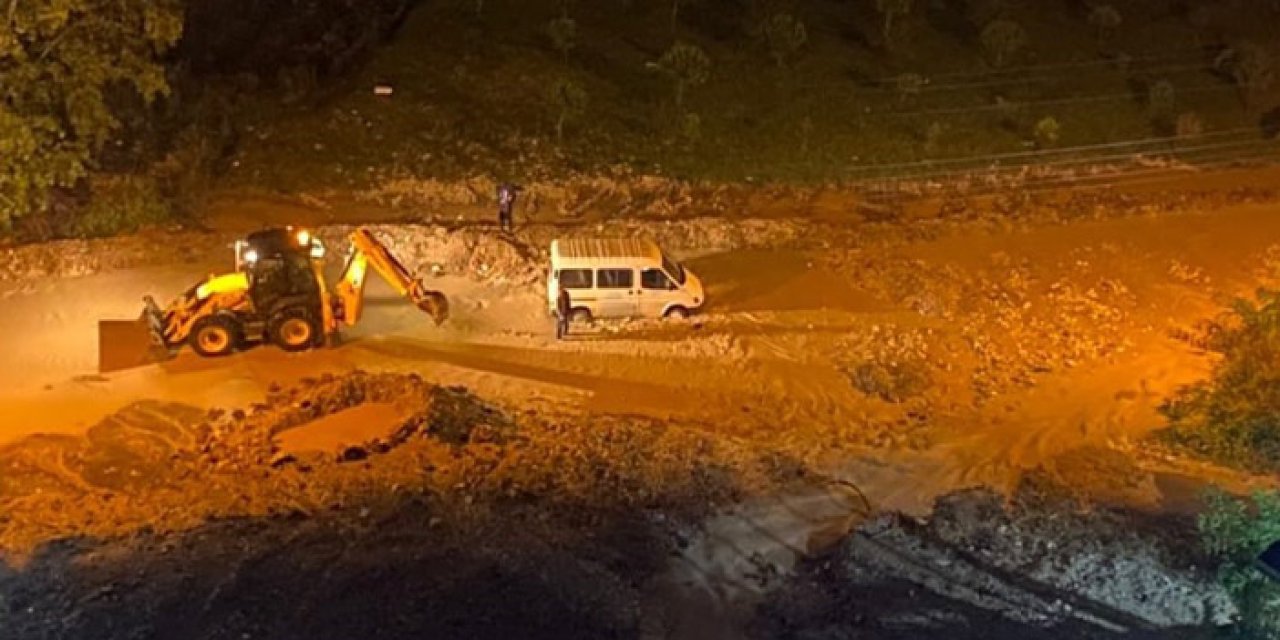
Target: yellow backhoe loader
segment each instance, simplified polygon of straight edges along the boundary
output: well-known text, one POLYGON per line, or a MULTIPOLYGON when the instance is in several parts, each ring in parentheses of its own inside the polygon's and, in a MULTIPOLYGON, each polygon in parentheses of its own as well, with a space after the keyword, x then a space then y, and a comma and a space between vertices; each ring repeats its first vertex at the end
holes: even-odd
POLYGON ((366 281, 371 269, 440 325, 448 316, 448 300, 441 292, 429 290, 368 230, 360 227, 350 234, 351 251, 337 283, 330 287, 323 272, 325 247, 305 229, 275 228, 253 233, 236 244, 236 271, 222 275, 213 275, 192 287, 163 309, 148 295, 141 318, 134 321, 100 321, 99 369, 105 373, 172 357, 186 344, 205 357, 224 356, 253 344, 271 343, 286 351, 303 351, 325 345, 344 326, 353 326, 362 318, 366 281))

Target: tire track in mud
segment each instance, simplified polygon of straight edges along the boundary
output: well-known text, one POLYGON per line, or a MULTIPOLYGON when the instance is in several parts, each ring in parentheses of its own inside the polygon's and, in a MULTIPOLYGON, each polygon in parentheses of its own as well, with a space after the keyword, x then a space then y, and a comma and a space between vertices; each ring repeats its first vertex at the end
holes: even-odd
POLYGON ((0 504, 48 489, 67 488, 92 493, 100 491, 135 490, 163 485, 174 470, 169 461, 180 452, 193 450, 197 439, 196 427, 205 416, 205 411, 188 405, 150 400, 137 402, 104 419, 89 429, 84 436, 53 436, 35 435, 0 448, 0 504))

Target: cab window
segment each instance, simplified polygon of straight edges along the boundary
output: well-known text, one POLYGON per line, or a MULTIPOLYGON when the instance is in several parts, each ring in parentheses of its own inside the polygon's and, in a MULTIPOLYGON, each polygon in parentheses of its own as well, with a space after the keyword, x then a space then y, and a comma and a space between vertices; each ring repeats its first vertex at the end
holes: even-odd
POLYGON ((559 279, 560 285, 567 289, 588 289, 592 288, 592 271, 589 269, 564 269, 559 272, 559 279))
POLYGON ((673 290, 676 288, 668 276, 661 269, 646 269, 641 274, 642 288, 649 290, 673 290))
POLYGON ((633 286, 634 272, 629 269, 599 269, 597 273, 598 288, 603 289, 629 289, 633 286))

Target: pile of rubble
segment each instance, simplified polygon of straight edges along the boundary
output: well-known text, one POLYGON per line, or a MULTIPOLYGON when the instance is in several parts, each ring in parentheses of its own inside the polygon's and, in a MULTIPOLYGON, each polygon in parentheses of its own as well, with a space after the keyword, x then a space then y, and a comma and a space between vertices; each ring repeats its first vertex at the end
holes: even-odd
POLYGON ((931 516, 924 520, 889 514, 866 524, 828 555, 811 561, 759 613, 757 623, 772 637, 782 634, 818 637, 898 638, 946 631, 953 638, 1105 638, 1128 632, 1157 634, 1229 623, 1235 608, 1209 571, 1193 563, 1198 551, 1187 548, 1176 533, 1193 527, 1187 523, 1152 523, 1135 513, 1103 511, 1054 496, 1057 490, 1028 480, 1007 504, 1003 497, 985 489, 965 490, 939 499, 931 516))
POLYGON ((68 278, 85 276, 108 270, 130 268, 142 266, 194 262, 227 250, 225 242, 213 235, 185 232, 153 231, 142 234, 91 240, 60 240, 43 243, 4 247, 0 245, 0 283, 32 281, 42 279, 68 278))

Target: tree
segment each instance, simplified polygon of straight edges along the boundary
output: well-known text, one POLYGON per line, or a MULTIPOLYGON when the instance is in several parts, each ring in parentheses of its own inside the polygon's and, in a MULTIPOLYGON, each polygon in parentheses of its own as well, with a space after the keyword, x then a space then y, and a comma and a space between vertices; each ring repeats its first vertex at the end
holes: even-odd
POLYGON ((668 76, 673 84, 676 110, 683 113, 685 95, 688 88, 702 85, 709 79, 711 63, 704 51, 695 45, 683 42, 675 42, 656 63, 650 63, 650 67, 655 69, 668 76))
POLYGON ((807 31, 804 23, 788 13, 777 13, 766 20, 760 30, 766 42, 771 55, 779 68, 785 67, 788 60, 794 56, 804 45, 807 41, 807 31))
POLYGON ((548 91, 548 98, 557 111, 555 129, 557 142, 562 141, 564 128, 567 121, 580 115, 586 108, 588 97, 586 92, 581 85, 569 78, 564 77, 551 84, 548 91))
POLYGON ((1088 18, 1089 23, 1094 27, 1099 48, 1108 43, 1122 22, 1122 16, 1114 6, 1105 4, 1094 6, 1090 12, 1088 18))
POLYGON ((0 28, 0 175, 0 228, 8 227, 16 217, 46 209, 52 190, 70 188, 85 180, 97 154, 120 126, 107 95, 120 88, 136 93, 148 104, 169 91, 160 57, 177 42, 182 33, 183 15, 179 0, 43 0, 36 2, 9 0, 0 28))
POLYGON ((982 44, 990 57, 993 65, 998 68, 1003 68, 1015 54, 1025 47, 1027 39, 1024 29, 1016 22, 1009 20, 996 20, 983 29, 981 36, 982 44))
POLYGON ((1171 123, 1176 107, 1176 95, 1174 85, 1167 80, 1161 80, 1149 85, 1147 93, 1147 107, 1148 115, 1158 128, 1167 131, 1171 123))
POLYGON ((882 18, 881 32, 886 45, 890 45, 893 41, 893 28, 896 20, 908 14, 912 8, 913 0, 876 0, 876 7, 882 18))
POLYGON ((576 45, 576 21, 567 17, 559 17, 549 21, 546 26, 546 32, 554 48, 561 53, 564 63, 568 62, 570 52, 576 45))
POLYGON ((1246 108, 1254 108, 1258 97, 1273 86, 1275 79, 1275 68, 1274 59, 1268 50, 1257 44, 1247 42, 1225 50, 1214 63, 1216 68, 1230 75, 1235 82, 1240 92, 1241 99, 1246 108))

